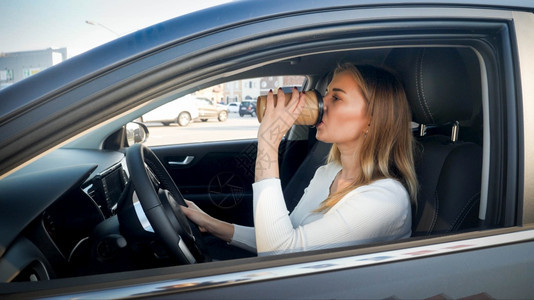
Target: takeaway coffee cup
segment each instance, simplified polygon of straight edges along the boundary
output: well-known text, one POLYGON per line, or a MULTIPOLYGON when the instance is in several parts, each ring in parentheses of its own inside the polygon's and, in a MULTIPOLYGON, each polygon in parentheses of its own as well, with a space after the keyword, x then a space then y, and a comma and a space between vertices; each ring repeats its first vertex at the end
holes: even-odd
MULTIPOLYGON (((323 111, 323 100, 321 94, 315 90, 305 91, 305 104, 301 114, 294 123, 297 125, 309 125, 314 126, 318 124, 322 121, 323 111)), ((264 95, 257 98, 256 114, 259 122, 261 123, 263 117, 265 112, 267 95, 264 95)), ((293 93, 285 93, 286 104, 291 98, 293 93)), ((277 96, 275 92, 274 97, 275 105, 277 102, 277 96)))

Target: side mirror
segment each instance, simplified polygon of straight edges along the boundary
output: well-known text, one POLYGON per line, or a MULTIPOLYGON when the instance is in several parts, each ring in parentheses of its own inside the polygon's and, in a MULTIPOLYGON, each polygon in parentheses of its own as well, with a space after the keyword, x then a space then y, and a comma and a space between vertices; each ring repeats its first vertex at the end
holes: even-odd
POLYGON ((128 145, 131 146, 135 144, 142 143, 143 143, 147 140, 149 136, 149 132, 147 127, 145 124, 138 122, 131 122, 126 124, 126 134, 128 145))

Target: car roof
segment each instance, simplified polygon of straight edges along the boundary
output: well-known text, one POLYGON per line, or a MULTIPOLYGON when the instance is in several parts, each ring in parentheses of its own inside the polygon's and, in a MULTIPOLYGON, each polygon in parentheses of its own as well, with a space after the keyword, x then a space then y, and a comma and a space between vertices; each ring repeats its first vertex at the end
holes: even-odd
POLYGON ((509 0, 504 2, 499 0, 455 0, 439 1, 417 0, 406 1, 400 0, 360 0, 349 3, 343 0, 335 0, 324 2, 318 1, 314 2, 298 0, 294 1, 275 0, 265 1, 249 0, 231 2, 175 18, 146 28, 117 39, 106 44, 74 57, 56 66, 43 71, 29 78, 0 91, 1 106, 0 107, 0 121, 6 115, 19 109, 65 85, 73 84, 95 73, 104 72, 123 62, 142 56, 146 53, 179 41, 209 32, 217 31, 241 22, 253 22, 264 18, 304 11, 341 9, 351 7, 365 7, 391 5, 405 5, 424 4, 458 6, 469 6, 496 7, 534 11, 534 1, 524 0, 509 0), (193 22, 200 19, 204 22, 193 22), (54 81, 47 80, 52 76, 54 81))

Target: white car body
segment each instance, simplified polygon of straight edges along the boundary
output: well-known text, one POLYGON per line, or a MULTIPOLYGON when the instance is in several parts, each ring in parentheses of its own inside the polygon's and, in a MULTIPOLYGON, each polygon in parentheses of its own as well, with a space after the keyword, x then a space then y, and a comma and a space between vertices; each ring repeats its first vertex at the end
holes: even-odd
POLYGON ((239 109, 239 103, 237 102, 232 102, 227 105, 228 111, 231 113, 238 113, 239 109))
POLYGON ((191 120, 195 119, 199 117, 199 112, 198 107, 194 104, 195 97, 189 95, 184 96, 161 106, 145 114, 144 114, 142 118, 143 122, 160 122, 164 124, 173 123, 177 122, 178 117, 183 113, 188 113, 191 120))

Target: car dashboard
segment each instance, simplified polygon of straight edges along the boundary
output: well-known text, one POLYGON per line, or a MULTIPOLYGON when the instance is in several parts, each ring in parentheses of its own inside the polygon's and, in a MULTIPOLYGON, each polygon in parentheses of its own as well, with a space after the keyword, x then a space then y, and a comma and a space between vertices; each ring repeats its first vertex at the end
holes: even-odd
MULTIPOLYGON (((79 149, 58 149, 2 180, 0 186, 0 282, 35 281, 91 273, 87 259, 89 251, 94 251, 95 244, 88 241, 100 224, 113 222, 117 224, 116 212, 117 204, 126 186, 128 176, 124 153, 119 151, 102 151, 79 149)), ((111 251, 109 243, 98 243, 96 250, 106 255, 106 251, 111 251)))

